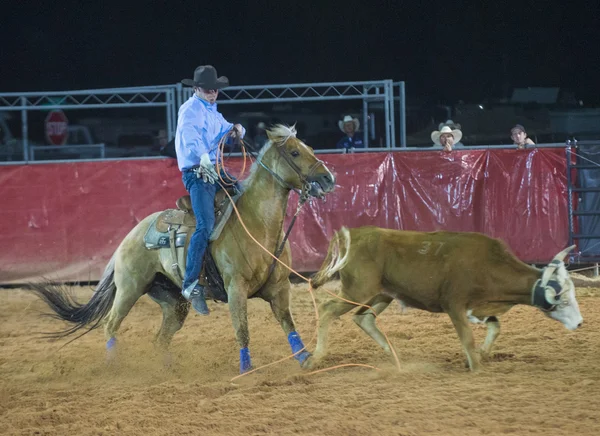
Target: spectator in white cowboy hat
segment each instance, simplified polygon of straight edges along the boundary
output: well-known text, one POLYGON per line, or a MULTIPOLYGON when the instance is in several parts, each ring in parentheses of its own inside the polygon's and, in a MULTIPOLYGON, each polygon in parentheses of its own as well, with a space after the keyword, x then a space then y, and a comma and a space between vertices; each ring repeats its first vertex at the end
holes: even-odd
MULTIPOLYGON (((195 68, 193 79, 182 79, 182 84, 193 88, 194 94, 179 107, 175 144, 178 166, 181 171, 184 185, 190 195, 192 207, 197 223, 188 247, 186 269, 182 285, 182 296, 192 303, 192 307, 201 315, 209 315, 209 309, 206 303, 204 287, 198 283, 205 251, 215 222, 214 209, 215 193, 221 187, 216 183, 219 177, 215 169, 215 164, 218 157, 220 140, 228 133, 238 138, 245 136, 245 130, 241 125, 229 123, 217 109, 216 100, 220 89, 229 86, 229 79, 224 76, 218 77, 216 69, 209 64, 195 68)), ((223 177, 231 177, 224 172, 223 177)))
POLYGON ((451 152, 454 148, 454 144, 460 142, 462 135, 461 130, 457 129, 452 129, 451 127, 444 125, 441 129, 437 131, 433 131, 431 134, 431 138, 434 144, 442 147, 445 152, 451 152))
POLYGON ((361 137, 356 133, 359 129, 360 125, 358 118, 354 118, 350 115, 345 115, 342 120, 338 121, 338 126, 343 133, 345 133, 344 137, 337 142, 336 148, 341 149, 349 150, 355 148, 364 148, 365 146, 361 137))
POLYGON ((518 149, 525 149, 529 145, 534 145, 535 143, 528 137, 524 127, 520 124, 516 124, 511 130, 511 138, 518 149))
MULTIPOLYGON (((452 129, 457 129, 461 131, 462 132, 461 124, 459 123, 455 123, 453 120, 449 119, 448 120, 439 124, 438 129, 439 130, 441 130, 444 126, 448 126, 452 129)), ((459 141, 455 141, 453 145, 453 149, 461 148, 465 148, 463 143, 459 141)))

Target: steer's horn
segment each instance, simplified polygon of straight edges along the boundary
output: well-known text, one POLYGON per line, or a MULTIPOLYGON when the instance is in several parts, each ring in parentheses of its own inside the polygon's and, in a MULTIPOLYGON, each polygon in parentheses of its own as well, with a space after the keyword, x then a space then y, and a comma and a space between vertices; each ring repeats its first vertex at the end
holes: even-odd
POLYGON ((567 254, 577 246, 573 245, 568 247, 560 252, 554 256, 553 260, 544 268, 541 280, 541 286, 545 286, 550 278, 554 272, 563 261, 567 254))
POLYGON ((564 261, 564 259, 570 251, 572 251, 576 246, 577 245, 573 245, 571 246, 566 248, 557 254, 553 259, 553 260, 564 261))

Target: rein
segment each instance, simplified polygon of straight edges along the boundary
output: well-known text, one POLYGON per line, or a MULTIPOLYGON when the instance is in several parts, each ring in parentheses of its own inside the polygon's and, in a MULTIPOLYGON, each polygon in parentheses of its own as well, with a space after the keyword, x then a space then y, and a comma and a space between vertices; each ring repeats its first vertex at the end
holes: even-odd
POLYGON ((277 249, 274 253, 274 259, 271 265, 270 264, 268 275, 264 283, 266 284, 270 278, 274 270, 276 263, 283 251, 286 243, 293 227, 300 212, 308 197, 308 195, 304 196, 304 193, 300 197, 296 212, 293 217, 284 236, 281 243, 277 249))
POLYGON ((319 159, 310 167, 306 178, 302 175, 301 170, 283 150, 281 146, 288 140, 286 139, 280 145, 274 144, 279 154, 288 164, 301 180, 303 187, 301 191, 285 181, 277 174, 263 163, 258 157, 257 151, 247 142, 242 138, 238 138, 241 147, 248 149, 251 156, 283 187, 289 190, 297 193, 299 197, 297 209, 280 244, 274 253, 274 258, 269 268, 268 274, 262 286, 268 282, 285 247, 285 245, 294 226, 297 218, 302 208, 310 196, 309 193, 311 186, 307 180, 319 166, 324 165, 323 161, 319 159))
POLYGON ((324 166, 324 162, 315 156, 316 160, 314 164, 310 167, 306 176, 302 176, 302 171, 282 148, 288 138, 279 144, 273 144, 276 148, 279 154, 289 165, 299 178, 303 186, 302 192, 285 181, 277 174, 263 163, 262 159, 258 159, 258 154, 257 150, 242 138, 239 138, 239 142, 241 146, 248 149, 251 156, 284 187, 289 190, 295 192, 301 196, 306 196, 305 201, 308 199, 308 193, 310 189, 310 184, 308 181, 308 177, 310 177, 319 166, 324 166))
POLYGON ((265 165, 262 161, 262 159, 258 160, 255 156, 256 161, 268 172, 285 188, 286 188, 299 194, 300 196, 300 190, 294 187, 288 183, 286 182, 278 175, 265 165))

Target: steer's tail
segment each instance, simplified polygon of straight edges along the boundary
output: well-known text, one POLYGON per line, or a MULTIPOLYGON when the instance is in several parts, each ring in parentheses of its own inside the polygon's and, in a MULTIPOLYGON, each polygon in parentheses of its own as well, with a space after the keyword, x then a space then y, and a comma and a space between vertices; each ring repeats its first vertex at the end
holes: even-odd
POLYGON ((311 284, 315 289, 322 285, 330 280, 334 274, 344 268, 348 262, 351 241, 349 229, 343 226, 338 232, 335 232, 329 246, 327 255, 320 269, 311 279, 311 284))

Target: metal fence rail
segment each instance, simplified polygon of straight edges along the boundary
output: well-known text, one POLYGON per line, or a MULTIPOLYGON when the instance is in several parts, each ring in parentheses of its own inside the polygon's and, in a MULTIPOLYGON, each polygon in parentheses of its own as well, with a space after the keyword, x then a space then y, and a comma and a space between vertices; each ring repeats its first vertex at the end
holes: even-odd
MULTIPOLYGON (((395 99, 399 102, 400 121, 402 138, 401 142, 402 146, 406 145, 404 126, 405 109, 404 82, 394 82, 390 80, 373 81, 306 83, 265 85, 232 86, 220 91, 219 104, 236 104, 290 102, 302 102, 352 100, 362 100, 362 120, 364 140, 368 147, 369 131, 368 114, 370 102, 384 102, 385 148, 395 147, 395 99), (399 92, 396 98, 394 94, 396 87, 399 92)), ((0 111, 21 111, 21 125, 23 160, 30 162, 28 138, 28 111, 36 110, 164 107, 166 116, 167 136, 170 141, 174 136, 177 120, 177 111, 181 104, 192 95, 192 90, 179 83, 165 85, 65 91, 9 93, 0 93, 0 111)))
POLYGON ((29 148, 30 152, 29 156, 31 161, 36 161, 35 154, 35 150, 44 151, 60 151, 65 153, 69 153, 73 150, 77 150, 79 152, 87 150, 97 150, 100 157, 96 160, 105 160, 105 146, 104 142, 99 144, 90 144, 74 145, 52 146, 36 146, 30 145, 29 148))
POLYGON ((175 90, 173 85, 166 86, 123 88, 65 91, 14 93, 0 93, 0 112, 15 111, 21 111, 22 147, 24 161, 31 161, 28 134, 28 111, 60 109, 89 109, 112 108, 161 107, 165 108, 167 130, 169 137, 173 136, 176 123, 175 90))
MULTIPOLYGON (((369 125, 368 120, 369 102, 384 102, 386 148, 396 147, 395 134, 394 105, 394 86, 398 85, 400 113, 405 115, 404 82, 394 82, 390 80, 382 80, 380 81, 345 82, 333 82, 267 85, 231 86, 220 91, 219 104, 238 104, 288 102, 305 102, 351 100, 362 100, 362 111, 363 141, 368 147, 369 141, 369 125)), ((177 103, 178 107, 193 94, 192 89, 177 83, 177 103)), ((406 144, 404 131, 402 144, 406 144)))

